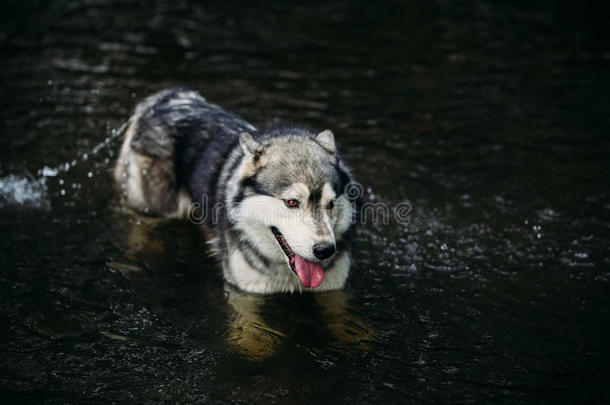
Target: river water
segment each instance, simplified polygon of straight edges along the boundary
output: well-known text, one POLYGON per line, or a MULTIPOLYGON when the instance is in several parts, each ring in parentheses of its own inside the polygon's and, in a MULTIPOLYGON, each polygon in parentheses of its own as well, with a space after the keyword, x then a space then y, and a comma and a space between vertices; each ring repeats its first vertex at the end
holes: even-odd
POLYGON ((183 1, 149 2, 90 0, 3 4, 0 33, 0 295, 0 391, 4 402, 150 402, 273 403, 608 402, 610 318, 610 202, 609 198, 610 60, 606 6, 598 2, 415 2, 332 1, 316 7, 279 2, 189 4, 183 1), (205 249, 205 237, 195 225, 179 221, 156 221, 121 210, 112 187, 111 170, 120 142, 120 129, 140 98, 173 85, 187 85, 253 123, 296 122, 334 131, 340 151, 353 168, 368 202, 389 208, 379 218, 368 218, 358 231, 351 274, 346 291, 321 297, 335 304, 330 314, 313 295, 251 297, 224 286, 219 266, 205 249), (268 352, 254 359, 234 346, 244 329, 260 327, 268 352))

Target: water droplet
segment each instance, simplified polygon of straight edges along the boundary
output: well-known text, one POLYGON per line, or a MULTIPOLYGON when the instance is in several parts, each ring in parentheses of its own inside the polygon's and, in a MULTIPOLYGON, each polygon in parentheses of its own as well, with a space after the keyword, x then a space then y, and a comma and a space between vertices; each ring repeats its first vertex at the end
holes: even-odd
POLYGON ((440 247, 441 250, 444 251, 448 250, 448 248, 447 244, 443 243, 440 247))
POLYGON ((60 193, 63 197, 66 193, 67 192, 63 189, 62 190, 61 188, 60 193))
POLYGON ((42 176, 47 177, 52 177, 57 176, 59 170, 44 166, 40 172, 42 176))
POLYGON ((87 176, 90 178, 94 177, 93 176, 93 174, 91 171, 87 173, 87 176))

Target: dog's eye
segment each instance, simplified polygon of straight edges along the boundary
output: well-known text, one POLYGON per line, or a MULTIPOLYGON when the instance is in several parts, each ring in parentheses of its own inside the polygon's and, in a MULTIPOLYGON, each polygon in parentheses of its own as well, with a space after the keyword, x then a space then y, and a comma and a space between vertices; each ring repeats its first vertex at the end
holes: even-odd
POLYGON ((325 207, 329 210, 332 210, 334 207, 334 200, 331 200, 327 205, 327 207, 325 207))
POLYGON ((284 200, 285 203, 287 207, 292 208, 296 208, 299 206, 299 202, 297 200, 293 199, 288 199, 290 200, 284 200))

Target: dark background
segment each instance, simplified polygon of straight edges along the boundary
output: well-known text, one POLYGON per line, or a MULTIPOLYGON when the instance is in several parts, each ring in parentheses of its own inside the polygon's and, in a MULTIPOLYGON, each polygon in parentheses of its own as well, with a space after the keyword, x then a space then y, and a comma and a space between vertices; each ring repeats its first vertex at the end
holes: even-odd
POLYGON ((609 345, 610 220, 609 181, 610 77, 609 6, 603 1, 409 1, 397 2, 332 1, 317 5, 289 2, 147 2, 99 0, 0 2, 0 390, 4 401, 69 402, 98 401, 250 403, 608 402, 609 345), (413 208, 409 223, 366 223, 359 232, 348 289, 351 310, 378 333, 368 349, 349 347, 338 350, 316 317, 309 296, 269 297, 264 316, 282 326, 287 339, 276 355, 262 362, 246 361, 228 350, 225 341, 228 312, 218 265, 205 254, 203 238, 194 226, 178 222, 153 224, 118 210, 109 175, 120 141, 112 132, 128 119, 136 102, 154 91, 173 85, 187 85, 257 125, 278 121, 333 129, 340 149, 365 188, 367 200, 393 207, 408 200, 413 208), (129 236, 133 227, 141 226, 161 249, 134 248, 129 236))

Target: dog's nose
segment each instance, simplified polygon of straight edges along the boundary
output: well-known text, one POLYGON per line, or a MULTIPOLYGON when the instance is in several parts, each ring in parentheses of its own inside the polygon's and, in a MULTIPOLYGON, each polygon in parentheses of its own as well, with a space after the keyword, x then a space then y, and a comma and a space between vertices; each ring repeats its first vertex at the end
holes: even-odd
POLYGON ((316 244, 313 246, 313 250, 314 256, 320 260, 324 260, 332 256, 335 252, 335 248, 334 244, 316 244))

